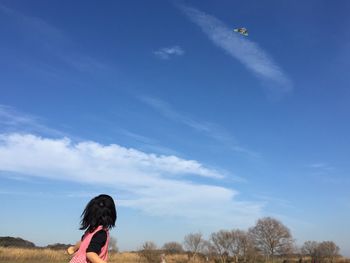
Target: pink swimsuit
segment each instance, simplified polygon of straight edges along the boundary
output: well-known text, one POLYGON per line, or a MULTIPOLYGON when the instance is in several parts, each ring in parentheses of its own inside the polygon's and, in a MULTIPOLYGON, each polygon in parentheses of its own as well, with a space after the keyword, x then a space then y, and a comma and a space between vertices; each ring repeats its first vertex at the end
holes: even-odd
MULTIPOLYGON (((92 233, 88 232, 86 232, 84 236, 80 246, 78 250, 70 261, 69 263, 87 263, 91 262, 86 258, 86 251, 94 234, 100 230, 103 229, 102 226, 98 226, 92 233)), ((109 236, 109 232, 110 231, 106 230, 107 235, 107 239, 105 244, 102 248, 100 253, 99 256, 102 260, 107 261, 108 256, 108 252, 109 236)))

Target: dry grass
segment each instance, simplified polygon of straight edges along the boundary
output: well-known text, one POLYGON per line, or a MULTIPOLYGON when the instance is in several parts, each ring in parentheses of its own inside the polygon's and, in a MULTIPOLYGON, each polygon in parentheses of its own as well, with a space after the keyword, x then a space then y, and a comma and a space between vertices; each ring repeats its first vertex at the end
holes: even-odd
POLYGON ((341 257, 337 259, 336 262, 337 263, 350 263, 350 258, 341 257))
MULTIPOLYGON (((0 247, 0 263, 52 263, 68 263, 71 257, 63 250, 39 249, 8 248, 0 247)), ((140 258, 137 253, 123 252, 125 253, 110 253, 108 263, 144 263, 140 258)), ((189 261, 187 255, 167 255, 166 258, 167 263, 199 263, 203 262, 198 259, 189 261)), ((338 258, 334 263, 350 263, 350 259, 346 258, 338 258)), ((153 263, 160 263, 160 258, 159 261, 153 263)), ((307 260, 303 262, 311 262, 307 260)))
POLYGON ((125 253, 111 253, 109 254, 109 258, 108 262, 111 263, 123 263, 121 262, 130 263, 139 263, 140 261, 139 256, 135 253, 123 252, 125 253))
POLYGON ((69 262, 69 256, 62 251, 57 251, 49 249, 33 249, 11 248, 6 248, 0 247, 0 262, 69 262))
MULTIPOLYGON (((39 249, 8 248, 0 247, 0 263, 41 263, 43 262, 48 263, 50 262, 55 263, 68 263, 71 257, 63 250, 39 249)), ((137 253, 123 252, 125 253, 110 253, 108 263, 143 263, 140 259, 137 253)), ((168 263, 175 263, 186 262, 187 256, 185 255, 176 255, 172 256, 167 256, 166 258, 168 263)))

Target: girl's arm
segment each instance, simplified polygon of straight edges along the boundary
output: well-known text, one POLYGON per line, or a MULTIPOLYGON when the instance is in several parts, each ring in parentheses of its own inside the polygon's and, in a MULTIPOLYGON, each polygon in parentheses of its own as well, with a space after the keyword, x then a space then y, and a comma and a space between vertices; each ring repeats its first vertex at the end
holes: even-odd
POLYGON ((81 243, 81 241, 78 242, 73 246, 68 247, 67 251, 69 255, 71 255, 75 253, 79 248, 81 243))
POLYGON ((87 259, 92 263, 105 263, 107 262, 103 260, 94 252, 87 252, 86 255, 87 259))

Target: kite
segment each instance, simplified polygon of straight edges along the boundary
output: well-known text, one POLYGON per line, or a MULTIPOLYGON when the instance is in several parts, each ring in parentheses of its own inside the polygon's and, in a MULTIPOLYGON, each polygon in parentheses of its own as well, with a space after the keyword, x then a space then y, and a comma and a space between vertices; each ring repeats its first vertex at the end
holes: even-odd
POLYGON ((243 27, 244 28, 238 28, 234 29, 234 32, 237 32, 245 36, 248 36, 248 30, 247 29, 243 27))

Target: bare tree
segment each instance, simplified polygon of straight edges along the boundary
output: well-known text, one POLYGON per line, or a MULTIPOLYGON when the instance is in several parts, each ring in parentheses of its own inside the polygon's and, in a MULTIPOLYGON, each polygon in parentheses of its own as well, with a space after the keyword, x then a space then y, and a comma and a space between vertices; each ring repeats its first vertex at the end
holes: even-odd
POLYGON ((331 263, 333 263, 334 258, 339 256, 339 247, 332 241, 324 241, 318 244, 318 250, 321 258, 331 263))
POLYGON ((310 256, 312 262, 325 261, 327 261, 331 263, 333 262, 334 258, 339 256, 339 247, 332 241, 325 241, 318 243, 320 242, 312 241, 305 241, 301 249, 303 256, 310 256))
POLYGON ((240 236, 242 233, 242 231, 240 230, 233 230, 229 233, 231 233, 230 241, 230 245, 229 249, 230 255, 234 257, 234 262, 236 262, 237 263, 240 256, 241 250, 240 236))
POLYGON ((254 262, 257 256, 257 251, 254 246, 253 240, 250 237, 247 232, 240 230, 233 230, 236 246, 236 251, 238 259, 244 262, 254 262))
POLYGON ((243 262, 246 263, 246 262, 255 263, 261 255, 259 250, 256 247, 251 239, 249 237, 249 242, 245 252, 245 256, 243 258, 243 262))
POLYGON ((168 242, 163 245, 163 250, 168 254, 174 254, 181 253, 183 252, 183 248, 181 244, 177 242, 168 242))
POLYGON ((187 235, 186 235, 184 239, 184 245, 185 249, 189 251, 191 254, 191 258, 194 258, 197 254, 202 248, 204 239, 203 238, 201 233, 191 233, 187 235))
POLYGON ((247 232, 240 230, 234 230, 230 231, 222 230, 215 233, 212 233, 210 237, 210 241, 212 245, 215 250, 217 255, 219 258, 221 263, 227 262, 229 257, 233 257, 235 262, 246 262, 251 261, 249 262, 254 262, 257 256, 257 251, 254 246, 254 244, 247 232))
POLYGON ((319 243, 315 241, 305 241, 301 248, 301 252, 303 256, 308 256, 312 258, 313 259, 315 259, 317 256, 319 243))
POLYGON ((155 243, 151 241, 145 241, 147 242, 143 243, 141 250, 138 251, 138 253, 141 259, 142 259, 149 263, 159 262, 160 256, 160 254, 155 243))
POLYGON ((295 244, 294 245, 292 249, 292 256, 293 254, 295 258, 298 258, 298 263, 302 263, 303 261, 303 254, 302 247, 295 244))
POLYGON ((203 243, 201 251, 204 256, 205 256, 207 262, 209 259, 216 258, 217 254, 217 252, 214 246, 210 241, 204 240, 203 243))
POLYGON ((254 227, 250 228, 249 233, 257 248, 261 250, 265 255, 267 259, 271 258, 272 263, 275 255, 283 255, 288 253, 292 249, 293 243, 292 234, 291 236, 290 230, 279 221, 270 217, 259 219, 254 227))
POLYGON ((226 263, 227 260, 230 253, 230 249, 232 250, 234 239, 233 241, 232 231, 221 230, 219 231, 211 234, 210 239, 210 240, 214 247, 218 256, 219 256, 220 260, 221 263, 226 263))

